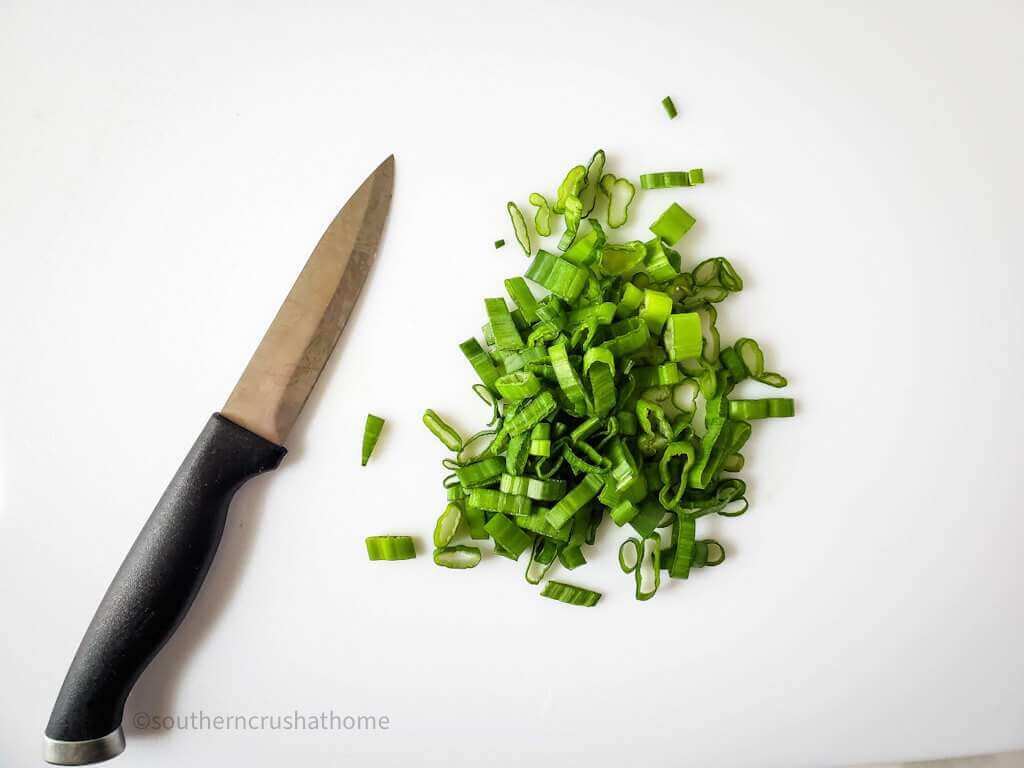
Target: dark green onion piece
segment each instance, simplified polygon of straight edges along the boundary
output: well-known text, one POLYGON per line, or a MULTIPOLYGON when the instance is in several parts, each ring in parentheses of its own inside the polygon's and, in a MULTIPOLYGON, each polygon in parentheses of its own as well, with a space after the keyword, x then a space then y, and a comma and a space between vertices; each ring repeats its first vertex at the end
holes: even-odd
POLYGON ((501 375, 494 363, 475 338, 471 338, 460 344, 460 349, 487 388, 492 388, 495 380, 501 375))
POLYGON ((506 244, 504 239, 499 239, 494 242, 494 245, 495 249, 499 249, 503 247, 506 244))
POLYGON ((504 280, 506 290, 512 300, 521 313, 524 320, 531 325, 537 320, 537 311, 538 303, 523 277, 515 277, 504 280))
POLYGON ((361 465, 366 466, 377 443, 385 420, 382 418, 373 414, 368 414, 366 420, 362 441, 362 448, 361 465))
POLYGON ((572 585, 549 580, 541 592, 541 596, 572 605, 586 607, 594 607, 602 597, 601 593, 572 585))
POLYGON ((525 578, 528 583, 535 585, 541 581, 550 569, 553 564, 558 553, 558 544, 552 540, 541 537, 537 537, 533 545, 529 562, 525 574, 525 578))
POLYGON ((414 542, 410 536, 399 535, 401 536, 371 536, 364 539, 370 561, 391 561, 411 559, 416 557, 414 542))
POLYGON ((547 511, 546 516, 549 523, 557 529, 564 525, 588 502, 600 491, 604 481, 599 475, 590 474, 585 476, 579 484, 570 491, 554 506, 547 511))
POLYGON ((673 101, 669 95, 663 98, 661 103, 670 119, 674 119, 678 113, 673 101))
POLYGON ((509 557, 515 560, 532 544, 531 538, 503 514, 495 514, 484 527, 487 532, 509 557))
POLYGON ((489 298, 484 300, 487 317, 494 337, 494 343, 499 350, 516 350, 522 348, 524 344, 522 339, 505 302, 503 298, 489 298))
POLYGON ((498 378, 495 383, 495 387, 500 395, 507 400, 514 401, 526 399, 538 394, 541 388, 541 383, 531 371, 518 371, 498 378))
POLYGON ((434 564, 451 569, 469 569, 478 565, 481 559, 481 551, 477 547, 462 545, 434 549, 433 557, 434 564))

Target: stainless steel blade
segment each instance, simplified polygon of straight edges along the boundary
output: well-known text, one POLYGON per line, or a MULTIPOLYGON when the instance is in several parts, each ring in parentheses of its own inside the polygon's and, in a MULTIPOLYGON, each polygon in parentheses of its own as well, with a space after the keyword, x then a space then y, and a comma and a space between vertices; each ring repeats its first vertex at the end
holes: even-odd
POLYGON ((221 412, 228 419, 277 444, 282 444, 316 383, 348 320, 374 259, 392 196, 394 173, 394 155, 385 159, 350 198, 324 233, 255 352, 221 412))

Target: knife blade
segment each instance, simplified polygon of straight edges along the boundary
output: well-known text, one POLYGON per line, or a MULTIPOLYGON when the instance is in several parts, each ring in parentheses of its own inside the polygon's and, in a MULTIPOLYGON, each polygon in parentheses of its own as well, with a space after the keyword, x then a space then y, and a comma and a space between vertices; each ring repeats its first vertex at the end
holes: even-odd
POLYGON ((58 765, 83 765, 112 758, 125 749, 122 721, 125 702, 137 679, 182 622, 200 588, 219 545, 231 499, 245 480, 276 468, 286 453, 283 444, 339 339, 373 263, 391 201, 394 176, 394 155, 385 159, 360 186, 326 229, 221 411, 212 415, 154 509, 106 592, 69 667, 44 733, 44 760, 58 765))

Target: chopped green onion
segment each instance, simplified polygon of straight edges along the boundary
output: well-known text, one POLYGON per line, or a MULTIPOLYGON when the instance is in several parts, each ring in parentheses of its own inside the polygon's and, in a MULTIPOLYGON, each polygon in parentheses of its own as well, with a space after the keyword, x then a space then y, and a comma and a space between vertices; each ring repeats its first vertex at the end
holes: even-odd
POLYGON ((499 239, 494 242, 494 245, 495 249, 499 249, 505 246, 505 244, 506 244, 504 239, 499 239))
POLYGON ((524 321, 531 325, 536 322, 538 302, 532 293, 524 278, 520 277, 516 277, 505 280, 505 288, 511 299, 522 314, 524 321))
POLYGON ((664 345, 669 358, 672 362, 678 362, 688 358, 700 357, 703 347, 703 340, 701 318, 697 313, 672 314, 668 319, 664 336, 664 345))
POLYGON ((609 226, 614 229, 623 226, 628 219, 628 209, 636 194, 635 186, 626 178, 617 178, 612 174, 605 174, 600 180, 600 189, 608 199, 608 208, 607 219, 609 226))
POLYGON ((532 539, 503 514, 494 514, 484 527, 484 528, 499 546, 515 560, 532 544, 532 539))
POLYGON ((673 101, 669 95, 663 98, 661 103, 670 119, 674 119, 678 113, 673 101))
POLYGON ((589 216, 596 205, 596 198, 606 159, 604 149, 598 149, 592 156, 587 166, 584 186, 579 195, 581 201, 583 205, 583 216, 589 216))
POLYGON ((474 337, 460 344, 460 349, 487 388, 493 387, 494 381, 501 375, 490 357, 483 349, 474 337))
POLYGON ((604 481, 601 477, 595 474, 587 474, 577 486, 559 500, 557 504, 547 511, 546 516, 549 523, 556 528, 560 528, 600 491, 604 481))
MULTIPOLYGON (((748 337, 723 345, 717 325, 720 303, 744 288, 743 279, 727 258, 706 258, 684 273, 680 253, 671 247, 695 224, 692 215, 673 204, 654 222, 650 241, 615 242, 613 230, 625 224, 637 190, 629 180, 608 171, 605 153, 598 149, 586 165, 573 165, 551 202, 540 193, 530 195, 537 235, 550 236, 555 215, 564 225, 558 253, 538 249, 524 274, 505 280, 506 298, 485 299, 484 344, 471 338, 459 346, 481 381, 472 388, 491 411, 488 427, 465 439, 430 410, 423 420, 453 454, 443 460, 447 504, 434 529, 434 562, 449 568, 473 568, 481 559, 480 549, 456 544, 461 530, 476 540, 493 539, 495 554, 514 560, 530 549, 525 578, 531 585, 543 581, 556 560, 569 570, 586 565, 585 546, 594 544, 601 521, 610 516, 617 530, 627 525, 637 534, 620 548, 620 564, 635 577, 637 599, 650 599, 658 589, 662 568, 674 579, 686 578, 692 568, 713 567, 725 560, 725 548, 712 538, 697 539, 697 520, 708 516, 737 517, 748 511, 745 482, 731 474, 744 469, 743 448, 759 419, 794 415, 791 398, 729 399, 736 385, 747 378, 775 387, 786 385, 785 377, 766 369, 760 345, 748 337), (608 199, 608 231, 593 217, 598 193, 608 199), (662 549, 659 530, 672 525, 672 542, 662 549), (529 281, 545 291, 539 299, 529 281)), ((705 181, 702 169, 642 174, 639 184, 644 190, 691 186, 705 181)), ((594 604, 598 593, 548 581, 546 595, 578 604, 594 604)), ((512 203, 508 209, 525 252, 532 253, 526 220, 512 203)))
POLYGON ((362 441, 362 448, 361 465, 366 466, 377 443, 383 427, 385 420, 382 418, 373 414, 368 414, 366 420, 362 441))
POLYGON ((672 311, 672 299, 663 292, 650 289, 645 289, 644 294, 644 301, 638 315, 646 321, 652 334, 659 334, 661 330, 672 311))
POLYGON ((601 593, 587 589, 555 581, 549 580, 542 591, 541 596, 572 605, 587 607, 594 607, 602 597, 601 593))
POLYGON ((794 401, 790 398, 768 398, 757 400, 729 400, 729 412, 730 418, 747 421, 772 417, 794 417, 794 401))
POLYGON ((414 543, 412 537, 401 535, 399 536, 374 536, 366 537, 365 542, 368 555, 371 561, 392 561, 412 559, 416 556, 414 543))
POLYGON ((703 169, 696 168, 689 171, 672 171, 642 174, 640 178, 641 188, 646 190, 694 186, 704 182, 703 169))
POLYGON ((495 386, 501 396, 507 400, 517 401, 532 397, 541 391, 541 383, 533 373, 528 371, 518 371, 501 377, 495 381, 495 386))
POLYGON ((454 470, 462 486, 467 489, 484 486, 498 481, 505 468, 505 461, 496 457, 489 457, 464 466, 458 467, 454 470))
POLYGON ((561 480, 545 480, 529 477, 506 474, 501 475, 500 489, 502 493, 525 497, 539 501, 556 501, 565 495, 565 482, 561 480))
POLYGON ((529 497, 516 495, 481 487, 476 487, 471 490, 469 497, 470 506, 490 512, 499 513, 515 516, 529 515, 532 511, 532 502, 529 497))
POLYGON ((588 274, 587 270, 546 251, 539 250, 532 263, 525 273, 527 277, 566 301, 575 301, 579 296, 587 282, 588 274))
POLYGON ((687 211, 674 202, 658 218, 650 227, 651 231, 670 246, 676 244, 692 227, 696 221, 687 211))
POLYGON ((462 508, 457 502, 451 502, 446 507, 436 524, 433 536, 434 548, 443 548, 449 545, 457 531, 462 519, 462 508))
POLYGON ((481 559, 480 549, 472 546, 460 545, 435 549, 433 555, 434 564, 452 569, 469 569, 478 565, 481 559))
POLYGON ((554 541, 541 537, 537 537, 533 545, 529 562, 525 574, 525 578, 528 583, 535 585, 541 581, 550 569, 553 564, 558 553, 558 546, 554 541))
POLYGON ((432 409, 427 409, 422 418, 423 422, 427 427, 449 450, 457 453, 461 451, 463 447, 463 442, 461 437, 457 431, 445 422, 432 409))
POLYGON ((516 238, 526 255, 530 256, 532 252, 529 234, 524 217, 520 209, 515 203, 511 201, 507 203, 507 208, 513 227, 516 238))

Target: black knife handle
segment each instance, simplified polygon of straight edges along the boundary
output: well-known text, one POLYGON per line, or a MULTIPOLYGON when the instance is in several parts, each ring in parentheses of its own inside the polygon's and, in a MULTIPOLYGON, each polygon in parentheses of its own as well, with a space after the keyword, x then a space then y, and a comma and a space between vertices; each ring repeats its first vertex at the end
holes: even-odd
POLYGON ((287 450, 239 426, 219 414, 213 414, 153 511, 110 585, 78 649, 57 698, 45 732, 44 751, 48 763, 80 765, 113 757, 123 749, 122 715, 127 696, 144 669, 176 630, 195 598, 211 564, 223 532, 229 503, 237 489, 249 478, 277 467, 287 450))

